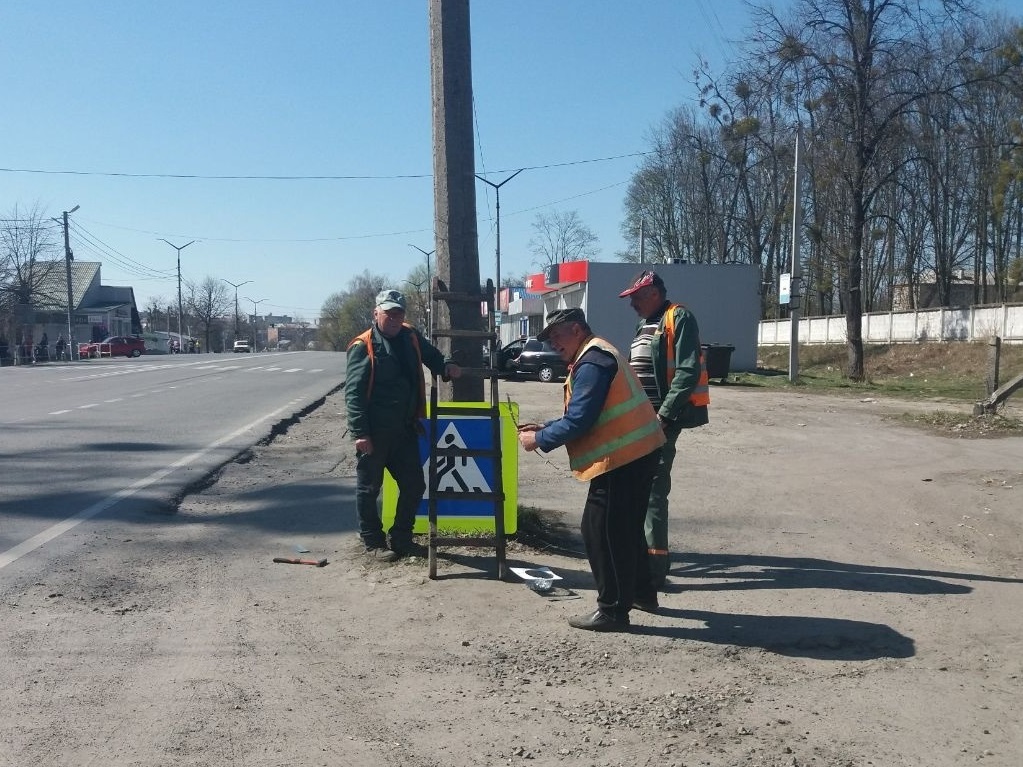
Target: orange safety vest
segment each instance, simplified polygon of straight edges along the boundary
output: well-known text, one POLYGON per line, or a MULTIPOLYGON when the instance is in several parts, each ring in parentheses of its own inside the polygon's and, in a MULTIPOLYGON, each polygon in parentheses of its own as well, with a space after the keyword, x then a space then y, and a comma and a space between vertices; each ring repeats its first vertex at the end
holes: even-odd
MULTIPOLYGON (((665 444, 664 434, 648 398, 630 366, 613 346, 603 339, 593 336, 583 344, 576 356, 577 361, 589 348, 596 347, 613 355, 618 366, 600 415, 592 428, 584 434, 566 444, 573 476, 582 481, 589 480, 647 455, 665 444)), ((571 398, 572 378, 571 373, 564 385, 566 411, 571 398)))
MULTIPOLYGON (((665 331, 667 335, 667 385, 669 389, 673 379, 676 367, 675 360, 675 338, 674 309, 679 308, 686 308, 680 304, 671 304, 665 312, 665 331)), ((709 379, 704 352, 701 345, 699 354, 700 372, 697 385, 690 394, 689 401, 692 405, 699 407, 705 407, 710 405, 709 384, 709 379)))
MULTIPOLYGON (((409 329, 413 347, 416 353, 418 362, 418 395, 417 418, 426 418, 426 411, 425 377, 422 371, 423 365, 422 355, 417 333, 412 325, 403 322, 403 327, 409 329)), ((367 400, 371 399, 375 369, 375 359, 372 340, 372 327, 351 340, 346 352, 360 341, 366 345, 368 357, 370 361, 370 375, 367 390, 367 400)))

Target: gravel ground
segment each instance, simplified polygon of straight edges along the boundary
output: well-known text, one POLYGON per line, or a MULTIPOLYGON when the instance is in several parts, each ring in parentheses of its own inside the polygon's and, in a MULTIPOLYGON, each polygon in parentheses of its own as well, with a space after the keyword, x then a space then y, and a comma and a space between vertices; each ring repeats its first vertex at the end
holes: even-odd
MULTIPOLYGON (((492 551, 469 549, 444 550, 435 581, 420 558, 389 566, 366 560, 354 532, 353 464, 338 393, 264 445, 257 445, 169 514, 105 520, 77 527, 45 572, 6 583, 3 590, 0 765, 494 765, 498 764, 712 766, 1018 765, 1023 746, 1019 713, 1023 655, 1022 535, 1023 439, 963 440, 906 427, 893 417, 907 408, 897 403, 714 386, 711 425, 683 435, 674 475, 672 537, 676 557, 658 616, 635 612, 633 633, 604 635, 572 630, 564 619, 593 607, 593 585, 576 531, 586 487, 571 478, 564 453, 519 455, 520 505, 536 533, 510 546, 511 565, 548 566, 564 578, 549 596, 496 579, 492 551), (272 564, 301 548, 330 562, 320 568, 272 564)), ((551 416, 559 410, 560 386, 518 382, 501 385, 528 421, 551 416)))

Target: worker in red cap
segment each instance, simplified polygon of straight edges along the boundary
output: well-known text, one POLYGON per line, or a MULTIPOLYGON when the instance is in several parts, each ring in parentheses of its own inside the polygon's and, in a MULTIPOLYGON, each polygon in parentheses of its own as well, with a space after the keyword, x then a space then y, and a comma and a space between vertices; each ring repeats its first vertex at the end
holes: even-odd
POLYGON ((668 539, 668 498, 671 487, 671 471, 676 453, 676 443, 681 431, 708 423, 709 383, 696 317, 685 306, 668 300, 663 279, 653 270, 644 270, 618 296, 630 299, 630 305, 640 318, 635 337, 630 347, 629 362, 655 410, 666 439, 652 485, 646 514, 645 529, 652 579, 657 589, 664 585, 670 566, 668 539))

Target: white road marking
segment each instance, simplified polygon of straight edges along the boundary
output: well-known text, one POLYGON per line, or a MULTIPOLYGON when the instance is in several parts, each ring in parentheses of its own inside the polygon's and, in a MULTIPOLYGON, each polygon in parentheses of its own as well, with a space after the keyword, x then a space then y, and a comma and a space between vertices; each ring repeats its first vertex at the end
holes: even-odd
POLYGON ((292 369, 287 369, 282 372, 284 372, 288 373, 293 372, 298 372, 302 370, 302 368, 290 368, 292 369))
POLYGON ((112 398, 114 399, 110 399, 103 401, 106 403, 115 403, 120 401, 124 398, 112 398))
POLYGON ((99 406, 98 405, 98 403, 91 403, 89 404, 88 404, 77 406, 77 409, 87 409, 95 407, 99 406))
POLYGON ((161 469, 66 519, 46 529, 32 537, 0 554, 0 570, 24 556, 72 529, 81 523, 90 519, 167 476, 176 470, 190 464, 247 431, 253 429, 264 421, 274 417, 300 401, 295 399, 278 409, 260 417, 235 431, 211 443, 204 448, 185 456, 169 466, 161 469))
POLYGON ((49 413, 49 415, 58 415, 67 413, 72 411, 70 409, 66 409, 64 410, 60 410, 49 413))

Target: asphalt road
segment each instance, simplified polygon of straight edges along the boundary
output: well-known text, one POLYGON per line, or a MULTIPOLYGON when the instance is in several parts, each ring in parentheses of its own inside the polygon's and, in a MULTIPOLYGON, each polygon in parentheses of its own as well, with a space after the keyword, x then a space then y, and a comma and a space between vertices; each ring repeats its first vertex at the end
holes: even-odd
POLYGON ((189 486, 206 478, 211 472, 271 433, 273 426, 300 413, 342 382, 346 355, 322 352, 280 352, 267 354, 152 356, 133 359, 121 358, 0 369, 0 467, 0 569, 46 547, 60 548, 60 536, 81 522, 103 513, 149 513, 162 511, 189 486))

